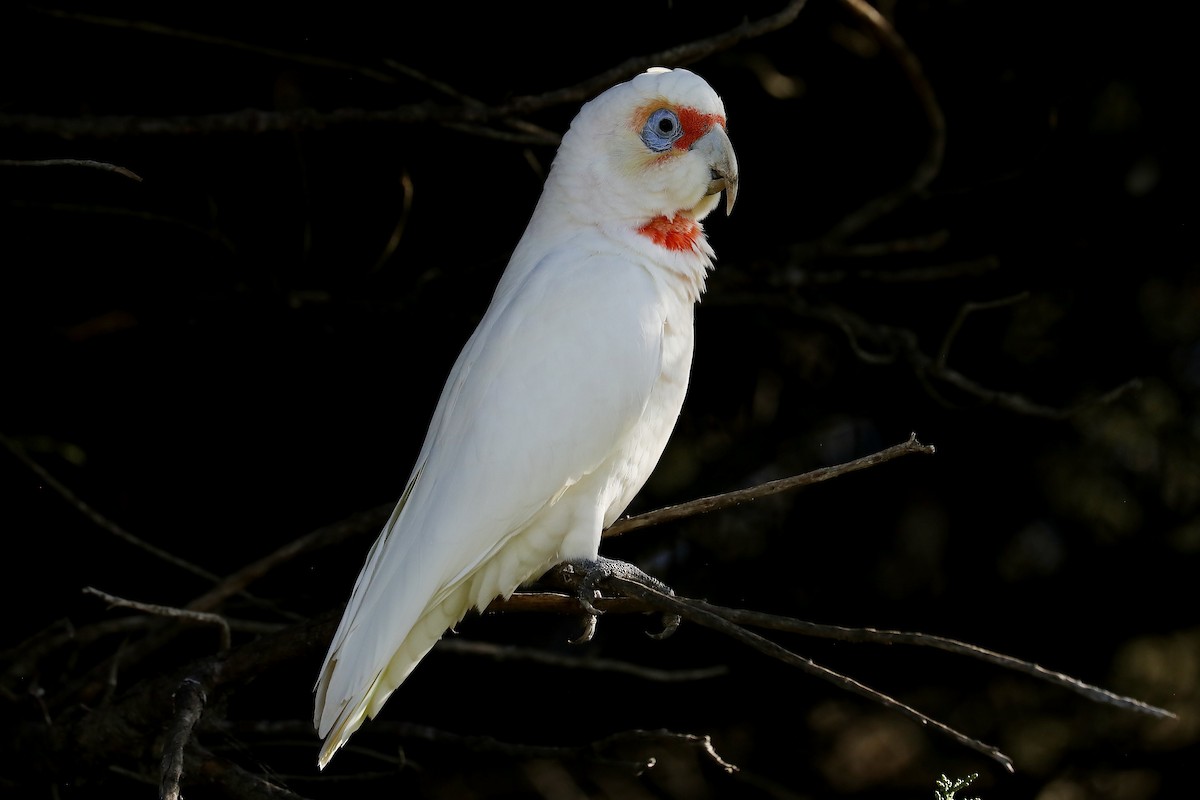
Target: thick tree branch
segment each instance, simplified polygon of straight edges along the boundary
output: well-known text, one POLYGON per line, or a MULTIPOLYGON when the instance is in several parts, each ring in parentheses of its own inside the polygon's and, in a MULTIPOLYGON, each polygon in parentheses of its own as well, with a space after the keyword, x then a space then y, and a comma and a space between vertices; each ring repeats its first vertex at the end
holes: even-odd
POLYGON ((162 760, 160 794, 161 800, 180 800, 180 780, 184 767, 184 750, 190 739, 193 729, 202 715, 207 699, 205 690, 196 678, 186 678, 174 694, 175 719, 168 732, 162 760))

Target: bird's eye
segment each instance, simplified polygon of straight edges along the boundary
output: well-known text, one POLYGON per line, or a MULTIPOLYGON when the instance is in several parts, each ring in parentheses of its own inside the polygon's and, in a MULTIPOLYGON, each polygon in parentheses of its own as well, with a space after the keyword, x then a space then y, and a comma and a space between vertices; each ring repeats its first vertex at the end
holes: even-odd
POLYGON ((641 137, 646 146, 655 152, 665 152, 682 136, 682 127, 676 114, 670 109, 663 108, 654 111, 649 116, 644 126, 641 137))

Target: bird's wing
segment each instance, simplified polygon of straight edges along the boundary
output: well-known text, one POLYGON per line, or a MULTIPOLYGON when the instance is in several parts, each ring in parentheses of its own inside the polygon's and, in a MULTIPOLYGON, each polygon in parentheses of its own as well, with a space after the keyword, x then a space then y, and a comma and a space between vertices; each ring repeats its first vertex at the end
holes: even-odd
MULTIPOLYGON (((502 294, 498 293, 452 370, 404 496, 371 551, 335 637, 317 686, 316 726, 323 736, 336 726, 333 737, 344 740, 383 700, 466 608, 455 609, 448 623, 435 616, 423 625, 435 605, 448 596, 506 541, 572 484, 602 464, 641 417, 660 369, 663 313, 654 282, 645 268, 610 253, 578 258, 588 248, 572 247, 546 257, 502 294)), ((534 575, 512 575, 508 591, 534 575)), ((332 739, 326 746, 329 756, 337 746, 332 739)))

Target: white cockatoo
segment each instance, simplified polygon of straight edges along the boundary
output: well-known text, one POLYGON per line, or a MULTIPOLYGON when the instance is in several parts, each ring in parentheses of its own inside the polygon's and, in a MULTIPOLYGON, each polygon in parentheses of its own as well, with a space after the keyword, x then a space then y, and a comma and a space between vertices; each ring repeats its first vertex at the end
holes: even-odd
POLYGON ((321 769, 368 717, 373 717, 435 643, 471 609, 482 609, 563 561, 597 565, 601 531, 618 517, 644 484, 664 449, 684 401, 693 353, 693 312, 714 257, 699 222, 726 196, 727 213, 733 207, 739 176, 721 99, 705 81, 688 70, 654 68, 606 91, 583 106, 564 136, 527 229, 517 245, 488 309, 451 370, 410 478, 390 518, 368 554, 315 686, 315 726, 325 741, 318 760, 321 769))

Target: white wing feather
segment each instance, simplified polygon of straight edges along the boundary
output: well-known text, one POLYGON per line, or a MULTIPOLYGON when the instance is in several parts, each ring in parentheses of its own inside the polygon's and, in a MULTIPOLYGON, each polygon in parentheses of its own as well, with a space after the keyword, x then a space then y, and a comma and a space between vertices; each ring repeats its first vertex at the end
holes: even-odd
MULTIPOLYGON (((651 274, 624 254, 599 254, 578 237, 532 266, 512 264, 509 273, 520 267, 520 281, 503 285, 451 371, 405 494, 369 555, 318 680, 315 724, 326 742, 319 759, 322 767, 366 717, 372 716, 440 636, 472 607, 484 605, 566 558, 594 557, 607 505, 633 494, 646 476, 634 476, 638 487, 619 476, 601 476, 609 485, 576 495, 570 489, 600 471, 641 418, 661 369, 665 311, 651 274), (521 548, 504 548, 515 536, 522 539, 521 548)), ((669 432, 669 424, 661 442, 649 442, 651 467, 669 432)))
POLYGON ((372 717, 440 637, 472 607, 481 608, 562 560, 596 557, 601 530, 622 511, 652 471, 671 433, 686 391, 692 353, 692 314, 713 257, 698 222, 716 206, 723 187, 730 207, 737 190, 737 166, 724 126, 724 106, 706 82, 688 71, 654 69, 610 89, 583 106, 565 135, 536 208, 482 320, 450 373, 405 492, 367 558, 317 681, 314 721, 325 742, 318 760, 322 768, 367 717, 372 717), (653 114, 683 108, 673 127, 652 126, 649 108, 662 104, 653 114), (672 144, 686 127, 688 143, 672 144))

